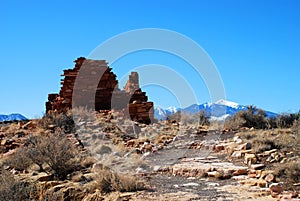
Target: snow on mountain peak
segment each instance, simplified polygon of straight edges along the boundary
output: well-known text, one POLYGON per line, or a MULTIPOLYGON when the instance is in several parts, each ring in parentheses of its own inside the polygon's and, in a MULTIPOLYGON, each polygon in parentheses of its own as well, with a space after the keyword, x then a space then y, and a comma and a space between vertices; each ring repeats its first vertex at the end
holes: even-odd
POLYGON ((171 106, 167 108, 167 110, 173 113, 176 113, 178 109, 174 106, 171 106))
POLYGON ((239 104, 234 102, 222 99, 216 102, 215 103, 215 104, 227 106, 234 108, 238 108, 239 106, 239 104))

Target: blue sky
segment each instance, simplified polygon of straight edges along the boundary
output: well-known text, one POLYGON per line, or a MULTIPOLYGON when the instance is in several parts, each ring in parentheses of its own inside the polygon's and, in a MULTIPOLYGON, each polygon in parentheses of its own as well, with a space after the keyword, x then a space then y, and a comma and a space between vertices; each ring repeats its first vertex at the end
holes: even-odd
MULTIPOLYGON (((60 75, 64 69, 73 67, 73 60, 81 56, 88 56, 92 50, 105 41, 118 34, 135 29, 150 28, 159 28, 172 30, 185 35, 199 44, 210 56, 216 65, 222 77, 228 99, 244 105, 252 104, 264 109, 276 112, 297 112, 300 108, 300 83, 298 79, 300 74, 300 2, 296 0, 277 0, 273 1, 245 0, 221 0, 157 1, 115 1, 44 1, 2 0, 0 4, 0 18, 1 24, 0 39, 1 71, 0 75, 1 85, 0 114, 21 113, 28 117, 40 117, 45 110, 44 105, 48 93, 60 91, 60 75)), ((188 66, 178 58, 158 52, 147 51, 130 55, 111 65, 119 78, 123 76, 126 68, 130 69, 144 64, 155 63, 166 65, 178 71, 192 83, 198 83, 192 86, 197 90, 198 103, 210 101, 208 92, 202 80, 198 80, 189 75, 188 66)), ((166 107, 177 104, 173 96, 164 89, 150 86, 143 89, 147 91, 149 99, 161 106, 166 107)))

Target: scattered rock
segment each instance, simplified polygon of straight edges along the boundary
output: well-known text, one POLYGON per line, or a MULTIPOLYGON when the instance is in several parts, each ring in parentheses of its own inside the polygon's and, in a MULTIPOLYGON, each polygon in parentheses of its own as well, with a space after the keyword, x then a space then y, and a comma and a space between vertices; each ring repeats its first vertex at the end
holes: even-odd
POLYGON ((265 178, 266 181, 270 183, 270 182, 274 182, 275 180, 275 175, 273 174, 268 174, 265 178))
POLYGON ((246 153, 244 157, 244 163, 250 166, 251 164, 255 164, 257 162, 257 158, 255 154, 250 154, 246 153))
POLYGON ((265 165, 263 164, 252 164, 251 167, 251 169, 258 170, 265 168, 265 165))
POLYGON ((271 192, 271 196, 275 198, 278 197, 279 194, 282 193, 283 189, 282 185, 279 183, 275 183, 271 184, 269 188, 271 192))
POLYGON ((187 187, 195 186, 199 186, 199 184, 197 183, 185 183, 187 184, 183 184, 182 186, 187 187))

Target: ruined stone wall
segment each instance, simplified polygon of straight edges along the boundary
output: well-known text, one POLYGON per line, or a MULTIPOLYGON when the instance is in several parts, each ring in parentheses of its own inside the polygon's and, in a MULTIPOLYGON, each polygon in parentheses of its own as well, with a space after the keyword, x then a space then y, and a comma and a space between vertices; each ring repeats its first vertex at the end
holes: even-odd
POLYGON ((59 94, 49 94, 46 104, 46 112, 53 111, 63 112, 68 109, 72 108, 72 103, 76 106, 81 106, 95 109, 96 111, 113 109, 118 110, 123 110, 128 112, 131 119, 137 121, 147 123, 151 123, 154 117, 153 107, 153 103, 149 102, 145 92, 142 92, 139 86, 139 78, 137 72, 132 72, 123 90, 118 89, 118 82, 115 75, 108 66, 106 60, 92 60, 81 57, 74 61, 76 66, 72 69, 64 70, 64 79, 61 80, 61 89, 59 94), (91 92, 93 96, 92 100, 86 97, 91 97, 91 92), (99 83, 96 86, 95 83, 99 83))

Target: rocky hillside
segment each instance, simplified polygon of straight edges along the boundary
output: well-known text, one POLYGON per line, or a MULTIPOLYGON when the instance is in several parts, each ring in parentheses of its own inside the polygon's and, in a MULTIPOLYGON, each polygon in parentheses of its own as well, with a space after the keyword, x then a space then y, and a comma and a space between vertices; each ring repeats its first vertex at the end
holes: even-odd
POLYGON ((159 121, 149 125, 133 122, 127 119, 119 112, 95 113, 81 109, 72 114, 70 112, 61 114, 51 113, 39 120, 34 120, 27 123, 16 123, 0 125, 1 146, 1 159, 0 200, 151 200, 299 200, 300 181, 299 173, 300 161, 299 154, 300 132, 299 127, 284 129, 262 130, 243 128, 237 131, 227 131, 216 125, 204 126, 197 124, 182 124, 178 122, 159 121))

